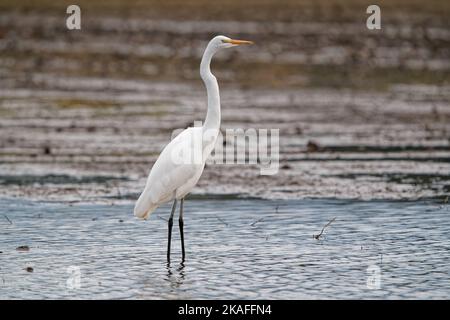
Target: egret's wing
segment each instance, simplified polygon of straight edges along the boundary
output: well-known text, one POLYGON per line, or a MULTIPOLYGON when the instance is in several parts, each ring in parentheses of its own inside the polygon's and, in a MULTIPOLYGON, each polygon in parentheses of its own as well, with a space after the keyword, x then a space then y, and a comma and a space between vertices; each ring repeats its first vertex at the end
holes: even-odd
POLYGON ((198 171, 202 169, 203 165, 201 157, 202 148, 201 147, 201 128, 188 128, 182 132, 166 146, 152 168, 147 181, 146 189, 150 190, 150 196, 151 202, 156 203, 164 202, 169 197, 181 186, 195 176, 198 171))

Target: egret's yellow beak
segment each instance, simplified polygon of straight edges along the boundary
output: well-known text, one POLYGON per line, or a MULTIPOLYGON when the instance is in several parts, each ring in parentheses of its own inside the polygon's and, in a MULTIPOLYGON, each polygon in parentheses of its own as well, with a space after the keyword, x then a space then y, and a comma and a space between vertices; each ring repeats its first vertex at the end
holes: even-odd
POLYGON ((247 45, 255 44, 251 41, 243 40, 237 40, 232 39, 228 40, 222 40, 223 42, 228 43, 235 45, 244 45, 249 44, 247 45))

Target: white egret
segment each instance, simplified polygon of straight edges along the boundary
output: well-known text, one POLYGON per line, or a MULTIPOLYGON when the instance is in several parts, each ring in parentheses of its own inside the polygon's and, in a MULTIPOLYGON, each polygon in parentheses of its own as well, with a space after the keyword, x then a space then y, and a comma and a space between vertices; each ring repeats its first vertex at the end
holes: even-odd
POLYGON ((207 157, 212 153, 220 128, 221 118, 219 88, 216 78, 210 71, 210 65, 213 55, 222 49, 252 43, 251 41, 230 39, 224 36, 216 36, 208 44, 203 55, 200 66, 200 75, 205 85, 207 93, 207 115, 202 127, 191 127, 184 130, 171 141, 163 150, 150 171, 144 190, 137 201, 134 210, 134 216, 145 220, 158 206, 169 201, 174 200, 168 223, 168 237, 167 260, 170 261, 170 252, 173 218, 178 199, 180 202, 180 208, 179 223, 182 252, 182 260, 185 260, 183 224, 183 209, 184 197, 191 191, 198 181, 203 171, 207 157))

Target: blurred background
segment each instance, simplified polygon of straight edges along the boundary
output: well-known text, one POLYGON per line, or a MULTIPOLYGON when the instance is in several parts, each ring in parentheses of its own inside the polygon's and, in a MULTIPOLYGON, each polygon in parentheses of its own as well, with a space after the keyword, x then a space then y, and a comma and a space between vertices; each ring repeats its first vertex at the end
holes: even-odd
POLYGON ((9 196, 70 202, 99 201, 115 202, 135 199, 144 186, 149 169, 175 129, 188 127, 196 120, 203 120, 206 112, 205 92, 199 76, 199 62, 207 42, 217 34, 255 41, 255 46, 227 50, 216 55, 212 68, 221 86, 223 131, 227 128, 280 129, 280 170, 276 176, 260 176, 258 167, 246 165, 209 165, 195 190, 194 195, 237 195, 270 198, 303 198, 307 197, 377 199, 416 199, 426 197, 446 197, 450 190, 450 2, 407 0, 376 1, 381 8, 381 30, 368 30, 366 8, 373 3, 369 0, 330 1, 320 0, 261 0, 216 2, 204 0, 164 1, 79 0, 75 1, 47 1, 1 0, 0 10, 0 193, 9 196), (66 9, 71 3, 81 6, 81 30, 67 30, 66 9))

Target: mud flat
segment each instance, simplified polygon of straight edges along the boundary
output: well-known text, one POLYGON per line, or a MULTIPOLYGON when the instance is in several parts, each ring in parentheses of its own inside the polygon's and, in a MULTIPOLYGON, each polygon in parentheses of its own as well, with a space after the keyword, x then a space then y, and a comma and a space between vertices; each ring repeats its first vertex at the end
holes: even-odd
POLYGON ((255 40, 258 45, 247 49, 230 51, 219 55, 213 67, 221 85, 223 116, 222 129, 233 128, 280 129, 280 162, 278 175, 260 176, 258 166, 242 165, 208 165, 193 195, 213 194, 288 199, 311 198, 380 199, 415 199, 427 197, 446 197, 450 191, 450 104, 449 65, 450 36, 448 23, 443 12, 427 9, 412 15, 394 14, 397 9, 387 10, 385 29, 378 34, 369 33, 355 13, 362 5, 356 0, 356 5, 342 11, 340 15, 329 15, 325 4, 319 11, 305 10, 295 20, 289 8, 280 6, 270 20, 266 21, 270 7, 258 6, 252 19, 243 15, 231 16, 232 6, 217 13, 218 20, 208 19, 206 14, 189 15, 191 8, 181 6, 179 15, 169 14, 161 3, 147 16, 135 9, 120 13, 120 2, 86 13, 81 32, 71 33, 64 28, 57 7, 50 4, 38 8, 30 4, 14 8, 6 2, 0 16, 0 194, 8 196, 75 202, 97 201, 116 202, 134 200, 144 184, 149 169, 174 129, 184 128, 203 118, 206 110, 204 90, 198 76, 198 65, 204 44, 212 34, 223 33, 255 40))

